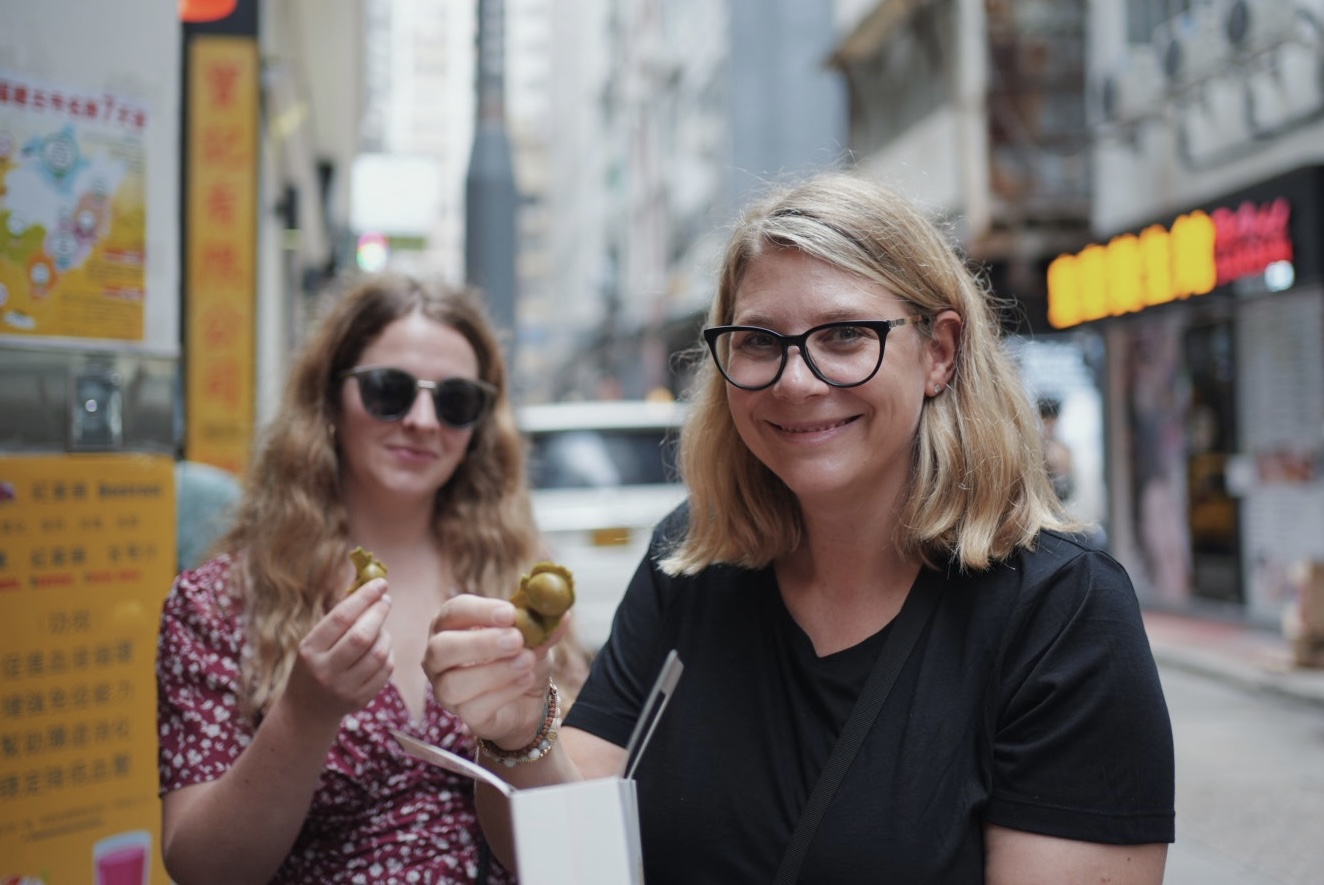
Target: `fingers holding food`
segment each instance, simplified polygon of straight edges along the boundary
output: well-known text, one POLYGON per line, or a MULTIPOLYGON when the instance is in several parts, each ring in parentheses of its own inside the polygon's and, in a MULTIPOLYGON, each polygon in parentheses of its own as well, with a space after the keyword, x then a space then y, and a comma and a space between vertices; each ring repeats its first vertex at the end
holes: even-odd
POLYGON ((384 626, 391 602, 383 583, 343 600, 314 625, 301 642, 286 688, 288 699, 309 716, 337 717, 358 710, 371 699, 390 677, 394 667, 392 641, 384 626))
POLYGON ((340 599, 312 628, 304 638, 303 645, 319 651, 328 651, 352 631, 356 631, 361 635, 376 634, 384 623, 392 601, 385 584, 380 583, 340 599))
POLYGON ((514 609, 509 601, 460 592, 443 602, 432 621, 429 633, 436 634, 443 631, 458 631, 489 627, 510 627, 513 623, 514 609))
POLYGON ((469 670, 496 663, 510 664, 512 659, 524 654, 521 634, 513 628, 516 610, 508 600, 463 594, 445 601, 432 621, 423 660, 424 669, 433 683, 450 671, 469 670))
MULTIPOLYGON (((537 654, 524 648, 521 634, 507 625, 501 627, 474 625, 467 627, 444 626, 431 635, 422 666, 432 686, 434 696, 440 705, 465 721, 476 734, 484 737, 501 736, 524 727, 524 705, 512 705, 513 701, 533 691, 540 680, 546 681, 546 663, 537 654)), ((508 611, 514 611, 509 603, 501 600, 485 600, 499 603, 508 611)))
POLYGON ((510 740, 521 746, 536 729, 546 696, 550 665, 546 648, 561 635, 563 620, 574 603, 574 581, 569 570, 553 562, 536 563, 509 601, 462 594, 445 601, 434 620, 423 664, 437 702, 466 722, 475 734, 503 745, 510 740))
POLYGON ((395 667, 393 643, 389 634, 383 629, 377 633, 371 646, 345 670, 346 684, 352 702, 359 706, 365 705, 380 692, 392 675, 395 667))

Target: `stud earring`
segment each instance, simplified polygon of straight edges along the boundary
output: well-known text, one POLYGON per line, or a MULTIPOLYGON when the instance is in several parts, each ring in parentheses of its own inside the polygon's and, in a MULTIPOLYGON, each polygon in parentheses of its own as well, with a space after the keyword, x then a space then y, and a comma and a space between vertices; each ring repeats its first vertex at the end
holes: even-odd
POLYGON ((941 385, 935 384, 933 388, 933 394, 938 395, 941 391, 941 385))

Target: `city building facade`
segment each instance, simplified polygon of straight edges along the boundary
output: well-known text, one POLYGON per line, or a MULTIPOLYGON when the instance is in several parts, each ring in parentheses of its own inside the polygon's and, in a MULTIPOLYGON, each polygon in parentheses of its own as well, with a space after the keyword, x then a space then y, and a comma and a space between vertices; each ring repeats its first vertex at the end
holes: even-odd
POLYGON ((1047 322, 1045 273, 1049 263, 1060 252, 1081 248, 1090 233, 1091 140, 1088 128, 1085 56, 1086 5, 1083 1, 990 3, 979 0, 854 0, 837 4, 837 41, 830 58, 848 85, 850 105, 849 145, 857 173, 888 183, 927 209, 1010 308, 1003 313, 1030 397, 1052 400, 1060 412, 1059 433, 1073 452, 1074 482, 1068 506, 1079 519, 1107 524, 1107 506, 1104 473, 1101 338, 1094 332, 1056 332, 1047 322))
POLYGON ((1099 520, 1111 550, 1128 566, 1147 605, 1211 613, 1274 627, 1324 558, 1324 375, 1324 308, 1320 288, 1321 158, 1324 154, 1324 7, 1315 1, 1193 0, 1058 3, 967 0, 886 0, 838 4, 841 37, 833 57, 851 84, 851 144, 861 172, 890 181, 930 205, 1001 295, 1015 297, 1021 317, 1008 326, 1027 374, 1028 395, 1089 396, 1093 407, 1059 417, 1061 430, 1089 425, 1092 481, 1101 488, 1097 502, 1074 501, 1078 515, 1099 520))
POLYGON ((548 381, 539 393, 547 398, 640 397, 658 389, 681 395, 689 374, 675 355, 697 343, 697 329, 711 296, 723 230, 746 201, 768 184, 843 162, 845 151, 845 96, 840 77, 827 63, 833 39, 832 5, 778 0, 679 0, 662 4, 651 0, 575 0, 561 4, 553 40, 549 194, 546 213, 554 281, 545 300, 521 300, 521 331, 544 347, 537 366, 548 381))
POLYGON ((1091 4, 1089 58, 1095 140, 1091 243, 1056 260, 1048 272, 1050 318, 1058 328, 1097 327, 1107 340, 1108 461, 1114 552, 1133 570, 1154 604, 1211 611, 1273 627, 1319 575, 1324 552, 1324 332, 1321 204, 1324 192, 1324 5, 1316 0, 1194 0, 1180 3, 1091 4))

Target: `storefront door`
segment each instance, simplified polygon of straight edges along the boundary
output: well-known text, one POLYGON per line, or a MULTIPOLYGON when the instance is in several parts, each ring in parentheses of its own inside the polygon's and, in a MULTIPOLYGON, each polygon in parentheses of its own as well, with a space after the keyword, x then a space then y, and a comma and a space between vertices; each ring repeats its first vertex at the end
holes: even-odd
POLYGON ((1184 364, 1187 369, 1190 394, 1186 423, 1187 467, 1187 509, 1190 532, 1193 596, 1221 602, 1244 603, 1240 558, 1240 513, 1237 499, 1229 493, 1226 474, 1230 458, 1238 451, 1234 326, 1230 319, 1196 320, 1184 333, 1184 364))

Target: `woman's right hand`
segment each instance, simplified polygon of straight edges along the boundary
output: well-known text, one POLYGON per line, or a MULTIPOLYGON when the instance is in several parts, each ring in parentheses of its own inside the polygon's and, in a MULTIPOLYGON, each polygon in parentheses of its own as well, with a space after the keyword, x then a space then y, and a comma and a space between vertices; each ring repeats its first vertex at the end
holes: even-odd
POLYGON ((444 602, 433 622, 423 665, 438 703, 462 719, 477 737, 484 738, 506 749, 518 749, 529 744, 543 724, 550 666, 546 653, 564 631, 559 629, 543 646, 533 650, 524 648, 523 637, 515 625, 515 606, 508 601, 461 593, 444 602))
POLYGON ((393 673, 394 663, 391 638, 384 626, 391 602, 385 580, 378 577, 342 599, 312 628, 302 641, 284 692, 284 701, 296 708, 301 715, 338 722, 341 718, 362 708, 382 689, 393 673))

